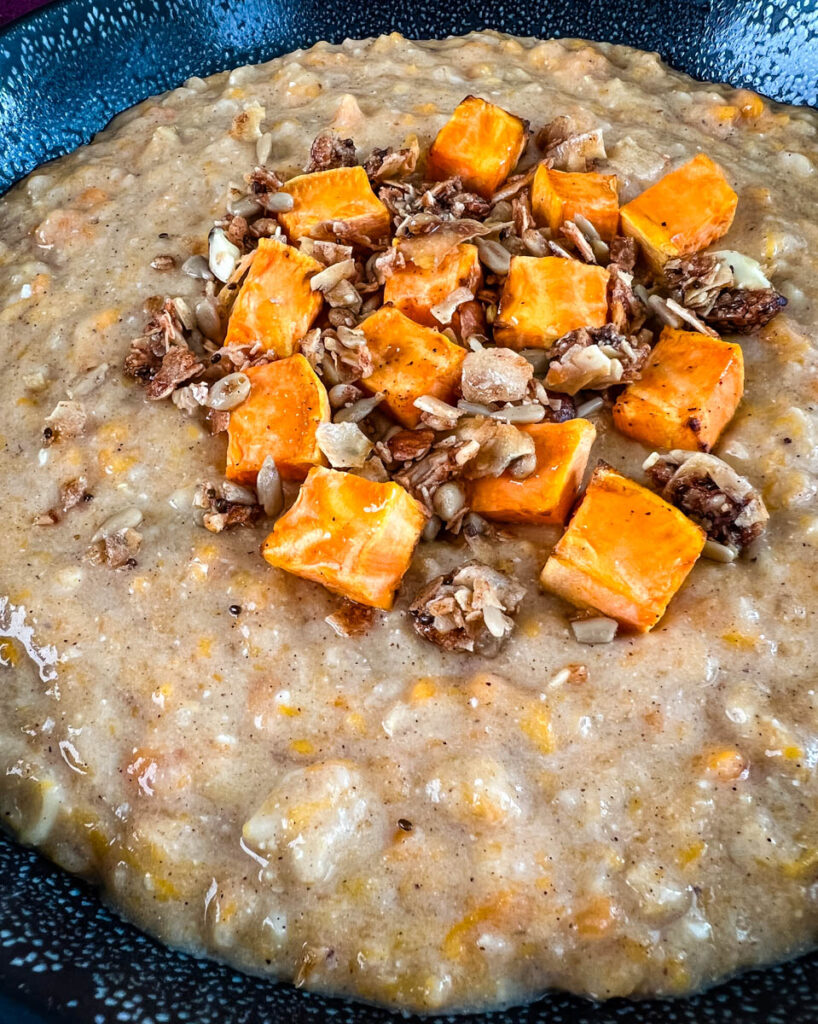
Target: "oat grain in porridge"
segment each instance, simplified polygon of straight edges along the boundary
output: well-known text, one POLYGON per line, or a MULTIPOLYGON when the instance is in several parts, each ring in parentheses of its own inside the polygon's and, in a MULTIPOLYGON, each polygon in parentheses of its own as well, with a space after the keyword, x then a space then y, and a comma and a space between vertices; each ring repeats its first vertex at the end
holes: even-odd
POLYGON ((816 115, 737 90, 694 82, 638 50, 574 40, 544 42, 485 33, 434 43, 392 37, 315 48, 185 85, 123 113, 91 145, 37 171, 0 200, 0 319, 6 362, 0 413, 6 527, 0 545, 0 813, 8 829, 70 870, 95 880, 120 912, 168 943, 312 989, 428 1012, 523 1002, 552 985, 597 997, 687 993, 744 967, 789 956, 814 945, 818 928, 818 716, 815 703, 815 553, 818 546, 815 293, 816 115))

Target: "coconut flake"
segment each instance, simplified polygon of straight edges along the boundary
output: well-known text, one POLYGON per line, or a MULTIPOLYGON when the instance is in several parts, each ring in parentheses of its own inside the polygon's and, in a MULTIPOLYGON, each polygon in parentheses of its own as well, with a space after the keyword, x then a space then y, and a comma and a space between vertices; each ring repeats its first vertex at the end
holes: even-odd
POLYGON ((330 265, 313 276, 310 281, 311 290, 326 293, 332 290, 342 281, 354 278, 356 271, 355 261, 350 258, 330 265))
POLYGON ((224 283, 228 281, 235 270, 241 255, 241 250, 229 240, 223 229, 215 226, 210 232, 208 240, 209 244, 208 263, 209 268, 216 278, 224 283))
POLYGON ((444 300, 430 307, 430 311, 433 317, 441 324, 445 325, 450 323, 453 316, 459 305, 474 300, 473 292, 464 286, 461 286, 452 291, 444 300))
POLYGON ((323 423, 318 426, 316 433, 316 439, 319 447, 333 468, 362 468, 373 447, 372 443, 355 422, 347 422, 323 423))

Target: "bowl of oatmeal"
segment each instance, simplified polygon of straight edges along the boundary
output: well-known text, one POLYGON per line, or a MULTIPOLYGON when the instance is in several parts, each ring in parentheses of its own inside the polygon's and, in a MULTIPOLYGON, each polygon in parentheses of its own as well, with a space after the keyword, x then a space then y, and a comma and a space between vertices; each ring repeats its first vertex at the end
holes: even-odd
POLYGON ((4 380, 2 469, 8 509, 3 558, 0 808, 9 831, 68 871, 96 884, 115 911, 164 943, 245 971, 256 993, 278 981, 395 1010, 434 1014, 509 1007, 554 989, 601 1001, 686 996, 745 969, 808 951, 815 938, 815 723, 812 658, 815 463, 813 299, 815 114, 737 88, 701 84, 628 47, 481 33, 429 43, 393 36, 317 46, 186 83, 124 112, 88 146, 31 174, 0 200, 8 368, 4 380))

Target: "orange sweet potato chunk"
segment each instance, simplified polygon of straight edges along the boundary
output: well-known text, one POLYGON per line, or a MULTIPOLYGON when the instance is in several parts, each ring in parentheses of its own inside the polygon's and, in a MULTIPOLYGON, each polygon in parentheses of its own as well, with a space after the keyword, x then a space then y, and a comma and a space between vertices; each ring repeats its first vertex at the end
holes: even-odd
POLYGON ((698 252, 723 236, 731 226, 739 198, 727 181, 721 168, 704 154, 699 154, 683 166, 669 173, 621 209, 622 233, 635 238, 642 248, 649 263, 658 269, 669 259, 698 252))
POLYGON ((395 591, 408 567, 427 517, 418 503, 398 484, 376 482, 344 472, 317 467, 311 470, 293 506, 279 519, 262 547, 262 555, 271 564, 303 578, 322 584, 330 590, 361 604, 384 609, 391 609, 395 591))
POLYGON ((653 447, 711 451, 724 427, 733 416, 742 397, 744 385, 743 353, 740 346, 698 333, 665 327, 638 381, 633 382, 622 392, 613 409, 614 424, 620 432, 653 447))
POLYGON ((462 365, 467 352, 438 332, 417 323, 395 308, 385 305, 360 324, 373 357, 374 367, 372 374, 361 382, 369 392, 384 392, 383 403, 398 422, 407 427, 416 427, 420 420, 420 411, 413 405, 416 399, 425 395, 431 395, 447 402, 452 400, 459 385, 462 365))
POLYGON ((498 311, 494 324, 494 338, 497 343, 514 349, 533 348, 550 348, 554 341, 571 331, 581 327, 597 327, 606 324, 608 314, 607 287, 609 274, 604 268, 558 257, 536 257, 516 256, 511 259, 509 272, 505 281, 498 311))
POLYGON ((603 239, 610 241, 617 232, 619 221, 619 207, 616 176, 596 173, 570 173, 552 169, 543 163, 538 166, 532 184, 531 200, 533 214, 538 225, 549 227, 556 238, 561 224, 581 214, 593 224, 603 239))
POLYGON ((514 169, 525 148, 528 132, 527 123, 497 106, 474 96, 468 96, 457 106, 450 119, 440 130, 430 148, 427 164, 427 174, 431 179, 440 180, 456 176, 461 179, 465 188, 488 198, 505 180, 514 169))
POLYGON ((326 464, 316 439, 318 425, 331 419, 329 401, 323 384, 303 355, 296 354, 287 358, 248 368, 245 372, 251 381, 251 390, 248 398, 231 413, 229 422, 226 478, 245 484, 253 484, 265 458, 272 455, 281 476, 287 479, 303 480, 311 466, 326 464))
POLYGON ((533 474, 519 481, 507 472, 497 478, 483 477, 471 483, 469 506, 475 512, 495 521, 538 524, 564 524, 576 498, 597 430, 588 420, 578 418, 560 423, 541 423, 519 428, 532 437, 535 445, 536 468, 533 474))
POLYGON ((304 236, 333 241, 337 233, 331 226, 331 221, 342 222, 349 229, 372 240, 387 238, 390 232, 390 216, 387 209, 374 193, 364 168, 360 166, 336 168, 298 176, 283 184, 281 191, 290 194, 294 201, 293 210, 278 214, 280 223, 293 242, 304 236))
POLYGON ((310 278, 324 268, 320 263, 291 246, 270 238, 261 238, 258 249, 233 306, 224 345, 251 345, 257 343, 283 357, 291 355, 297 343, 309 329, 320 311, 323 299, 320 292, 311 290, 310 278))
POLYGON ((677 509, 649 490, 600 463, 595 470, 584 496, 566 531, 547 560, 541 576, 542 585, 578 607, 593 609, 619 621, 624 627, 646 633, 657 623, 699 556, 706 540, 704 532, 677 509))
MULTIPOLYGON (((433 268, 422 268, 410 263, 392 273, 386 282, 384 290, 384 303, 390 303, 413 320, 428 327, 440 328, 449 324, 441 324, 431 312, 432 308, 442 302, 458 288, 465 287, 475 294, 482 283, 482 271, 476 246, 464 242, 446 255, 438 266, 433 268)), ((452 322, 456 329, 455 317, 452 322)))

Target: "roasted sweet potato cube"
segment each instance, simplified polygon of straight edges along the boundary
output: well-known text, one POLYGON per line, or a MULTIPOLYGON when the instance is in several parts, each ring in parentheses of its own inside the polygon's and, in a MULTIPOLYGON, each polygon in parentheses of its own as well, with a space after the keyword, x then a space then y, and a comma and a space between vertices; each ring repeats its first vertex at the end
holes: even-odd
POLYGON ((551 169, 543 163, 538 166, 532 184, 531 198, 533 214, 538 225, 549 227, 556 238, 561 224, 581 214, 593 224, 603 239, 610 241, 617 232, 619 220, 619 207, 616 176, 596 173, 572 173, 551 169))
POLYGON ((320 263, 291 246, 270 238, 261 238, 252 263, 233 305, 224 345, 251 345, 257 343, 281 357, 291 356, 297 343, 309 329, 320 311, 323 299, 320 292, 311 290, 310 278, 324 268, 320 263))
MULTIPOLYGON (((384 289, 384 302, 391 304, 418 323, 435 328, 450 326, 440 322, 432 312, 432 308, 441 303, 459 288, 466 288, 474 294, 483 282, 477 247, 466 243, 458 246, 444 257, 440 264, 433 268, 422 268, 410 263, 394 272, 387 280, 384 289)), ((452 324, 457 330, 457 311, 452 318, 452 324)))
POLYGON ((420 421, 420 410, 414 406, 415 399, 428 395, 451 402, 459 385, 461 369, 466 352, 440 333, 417 323, 395 308, 385 305, 360 324, 373 357, 374 370, 362 383, 371 393, 384 392, 383 403, 396 420, 406 427, 415 427, 420 421))
POLYGON ((721 168, 704 154, 699 154, 683 166, 669 173, 622 208, 620 212, 622 232, 636 239, 653 268, 659 268, 669 259, 698 252, 723 236, 729 229, 735 213, 738 197, 727 181, 721 168))
POLYGON ((532 437, 535 444, 536 470, 528 477, 519 481, 507 472, 496 478, 485 477, 472 482, 470 486, 469 506, 475 512, 495 521, 540 524, 563 524, 576 499, 596 432, 595 426, 587 420, 578 418, 560 423, 541 423, 519 428, 532 437))
POLYGON ((303 355, 296 354, 287 358, 248 368, 245 372, 251 381, 251 390, 248 398, 230 413, 226 474, 228 479, 247 484, 253 484, 266 457, 272 455, 281 476, 287 479, 303 479, 311 466, 326 464, 316 440, 318 425, 331 419, 329 401, 323 384, 303 355))
POLYGON ((580 608, 594 609, 635 631, 646 632, 657 623, 699 556, 706 540, 704 532, 677 509, 649 490, 600 463, 595 470, 584 496, 567 529, 547 560, 541 576, 543 586, 580 608))
POLYGON ((298 176, 285 183, 281 190, 291 195, 294 202, 293 210, 279 214, 279 220, 291 240, 295 241, 304 235, 321 240, 333 240, 337 237, 344 237, 345 231, 374 240, 388 238, 390 231, 390 216, 387 209, 374 193, 363 166, 337 168, 298 176), (333 227, 333 221, 343 224, 341 231, 333 227))
POLYGON ((349 473, 322 468, 313 468, 301 488, 296 502, 276 523, 263 545, 262 554, 269 563, 303 578, 322 584, 330 590, 358 603, 388 610, 393 603, 394 593, 407 569, 426 520, 425 514, 418 502, 397 484, 375 482, 349 473))
POLYGON ((468 96, 457 106, 448 122, 441 128, 431 146, 427 163, 427 174, 431 179, 440 180, 456 176, 460 178, 465 188, 488 198, 505 180, 514 169, 525 148, 528 132, 527 123, 497 106, 474 96, 468 96))
POLYGON ((613 409, 614 424, 620 432, 653 447, 711 451, 724 427, 734 414, 743 394, 744 381, 743 354, 740 346, 698 333, 665 327, 642 372, 641 378, 628 386, 619 397, 613 409))
POLYGON ((514 349, 533 348, 550 348, 554 341, 571 331, 581 327, 596 327, 604 325, 608 316, 607 287, 609 273, 603 268, 558 257, 533 257, 517 256, 512 258, 494 325, 494 338, 497 343, 514 349))

